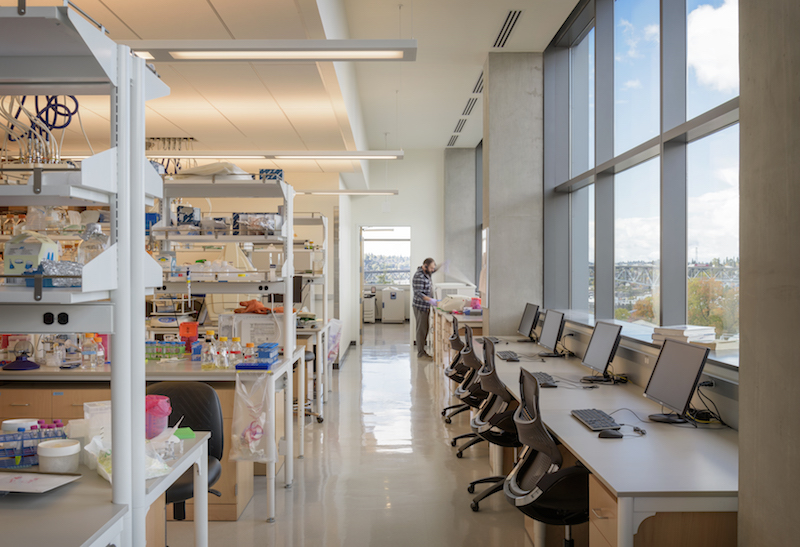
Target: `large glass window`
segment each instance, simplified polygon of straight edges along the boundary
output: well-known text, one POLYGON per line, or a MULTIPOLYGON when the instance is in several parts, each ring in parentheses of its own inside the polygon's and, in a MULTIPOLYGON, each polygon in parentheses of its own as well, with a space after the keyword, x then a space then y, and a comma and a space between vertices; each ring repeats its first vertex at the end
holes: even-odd
POLYGON ((410 227, 390 227, 372 226, 374 227, 362 227, 364 268, 364 285, 402 284, 407 286, 411 281, 410 250, 410 227))
POLYGON ((628 321, 654 325, 659 325, 660 218, 660 158, 655 158, 615 175, 614 196, 614 265, 615 293, 614 298, 615 318, 628 321))
POLYGON ((589 288, 588 301, 588 308, 591 314, 595 312, 595 187, 592 185, 587 188, 589 204, 588 249, 589 288))
POLYGON ((714 326, 718 337, 737 338, 739 333, 739 128, 738 124, 688 144, 687 150, 687 248, 688 254, 687 319, 690 324, 714 326))
POLYGON ((693 118, 739 95, 738 40, 738 0, 687 0, 687 119, 693 118))
POLYGON ((614 152, 618 155, 658 135, 660 131, 659 97, 660 93, 659 0, 616 0, 614 6, 614 152))
POLYGON ((594 113, 594 66, 595 32, 592 28, 587 35, 570 50, 571 64, 571 98, 570 102, 571 138, 571 176, 576 176, 589 170, 594 164, 594 113))

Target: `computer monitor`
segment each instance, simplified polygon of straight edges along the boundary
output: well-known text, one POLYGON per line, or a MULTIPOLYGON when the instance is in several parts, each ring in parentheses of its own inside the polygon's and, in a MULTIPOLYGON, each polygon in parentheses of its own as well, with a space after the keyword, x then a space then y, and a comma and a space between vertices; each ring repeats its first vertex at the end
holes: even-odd
POLYGON ((545 317, 544 322, 539 340, 539 344, 552 351, 539 353, 540 357, 561 357, 564 355, 558 352, 556 348, 564 329, 564 314, 555 310, 547 310, 545 317))
POLYGON ((539 313, 539 306, 531 303, 527 303, 524 310, 518 330, 519 334, 527 338, 517 341, 520 342, 528 342, 535 341, 535 339, 532 335, 538 321, 539 313))
POLYGON ((602 382, 609 383, 613 382, 612 377, 608 374, 607 369, 614 357, 620 342, 622 326, 604 322, 597 322, 595 326, 589 343, 582 361, 583 365, 601 374, 601 376, 587 376, 582 379, 586 382, 602 382))
POLYGON ((649 417, 651 421, 671 423, 681 423, 685 422, 686 411, 703 370, 709 349, 701 346, 670 340, 665 340, 646 388, 644 392, 644 396, 673 411, 676 414, 654 414, 649 417))

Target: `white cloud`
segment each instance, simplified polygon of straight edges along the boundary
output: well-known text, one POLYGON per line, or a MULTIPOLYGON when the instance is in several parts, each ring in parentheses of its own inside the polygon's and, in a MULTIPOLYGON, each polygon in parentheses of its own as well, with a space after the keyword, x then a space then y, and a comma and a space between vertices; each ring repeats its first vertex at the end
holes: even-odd
POLYGON ((659 42, 660 32, 659 24, 654 24, 652 25, 647 25, 644 30, 644 36, 645 40, 657 43, 659 42))
POLYGON ((738 187, 715 192, 710 192, 688 200, 688 231, 687 250, 688 258, 692 260, 697 257, 700 262, 708 262, 714 258, 739 257, 739 194, 738 187))
POLYGON ((615 218, 615 262, 646 261, 644 262, 655 261, 660 258, 660 226, 658 217, 634 217, 630 218, 615 218))
POLYGON ((700 85, 717 91, 729 93, 739 89, 738 42, 738 0, 725 0, 718 9, 708 5, 700 5, 688 15, 687 42, 688 64, 695 72, 700 85))
POLYGON ((635 89, 640 89, 642 86, 642 82, 638 79, 633 79, 635 80, 630 80, 625 82, 623 85, 622 89, 624 90, 635 89))

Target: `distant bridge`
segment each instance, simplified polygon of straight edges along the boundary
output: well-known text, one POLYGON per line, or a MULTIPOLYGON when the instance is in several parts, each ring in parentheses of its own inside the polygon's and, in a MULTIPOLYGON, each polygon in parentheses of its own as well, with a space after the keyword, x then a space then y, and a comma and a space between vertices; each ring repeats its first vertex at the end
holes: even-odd
MULTIPOLYGON (((635 286, 651 287, 659 283, 660 277, 660 270, 657 264, 617 264, 615 268, 614 278, 616 283, 629 284, 635 286)), ((687 265, 687 275, 688 279, 701 278, 709 278, 718 280, 727 285, 739 285, 739 268, 731 266, 687 265)), ((590 276, 594 277, 594 266, 590 264, 590 276)))

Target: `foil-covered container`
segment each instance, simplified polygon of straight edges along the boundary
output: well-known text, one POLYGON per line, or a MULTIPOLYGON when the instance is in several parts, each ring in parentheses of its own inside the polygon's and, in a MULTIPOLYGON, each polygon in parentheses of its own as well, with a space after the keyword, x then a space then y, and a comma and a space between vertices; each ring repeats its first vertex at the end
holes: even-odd
POLYGON ((82 285, 81 278, 83 265, 77 262, 65 261, 55 261, 43 260, 40 265, 44 276, 78 276, 78 278, 63 278, 51 279, 53 287, 79 287, 82 285))

